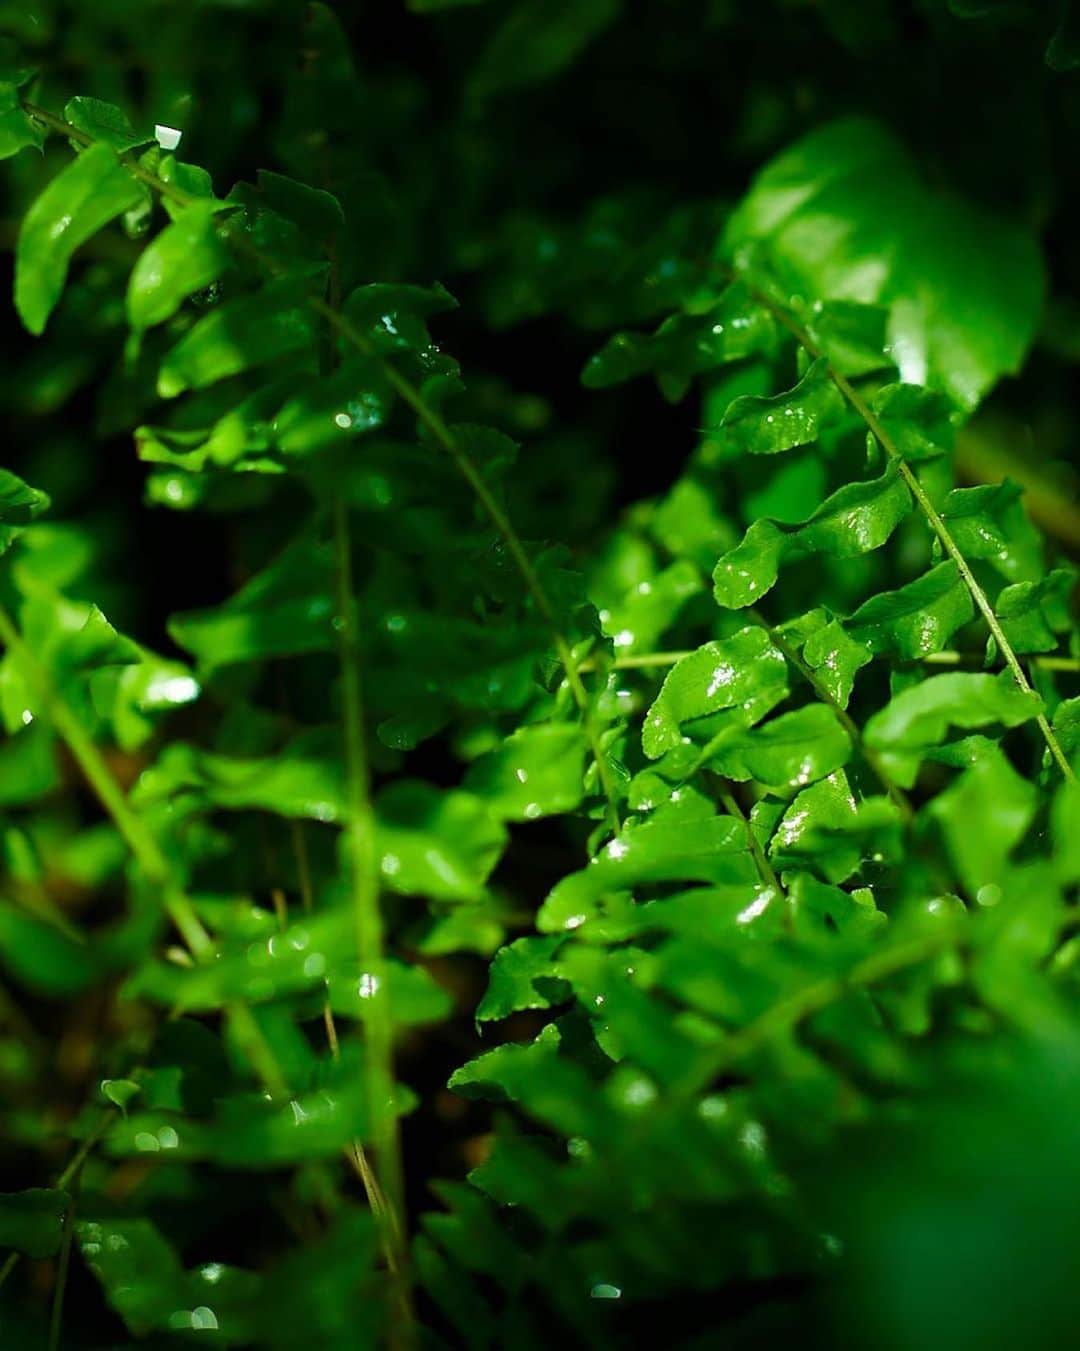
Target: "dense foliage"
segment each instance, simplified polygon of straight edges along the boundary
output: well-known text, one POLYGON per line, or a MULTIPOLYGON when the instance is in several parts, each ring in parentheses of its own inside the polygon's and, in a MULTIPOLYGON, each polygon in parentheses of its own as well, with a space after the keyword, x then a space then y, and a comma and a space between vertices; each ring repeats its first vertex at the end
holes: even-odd
POLYGON ((9 431, 0 478, 0 1077, 2 1121, 0 1344, 5 1347, 357 1347, 740 1346, 774 1335, 877 1348, 1057 1346, 1071 1339, 1080 1090, 1080 705, 1072 368, 1079 356, 1073 165, 1080 45, 1068 5, 690 0, 430 0, 337 7, 286 0, 0 2, 0 138, 14 294, 1 382, 9 431))

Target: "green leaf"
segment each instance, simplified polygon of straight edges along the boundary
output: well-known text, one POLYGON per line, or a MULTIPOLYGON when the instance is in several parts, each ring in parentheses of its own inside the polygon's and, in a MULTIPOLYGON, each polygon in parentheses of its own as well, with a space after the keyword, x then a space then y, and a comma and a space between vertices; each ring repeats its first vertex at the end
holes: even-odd
POLYGON ((346 223, 340 201, 330 193, 271 171, 260 169, 257 174, 258 187, 272 209, 304 230, 324 239, 333 239, 346 223))
POLYGON ((725 412, 722 425, 731 443, 743 454, 773 454, 811 443, 817 439, 821 429, 841 416, 845 407, 843 398, 830 376, 828 360, 822 358, 815 360, 793 390, 771 397, 743 396, 735 400, 725 412))
POLYGON ((928 805, 928 815, 940 827, 951 861, 970 896, 981 904, 994 905, 1001 897, 1011 852, 1027 831, 1036 811, 1038 794, 1035 786, 1022 778, 997 747, 992 754, 979 759, 928 805))
POLYGON ((177 644, 195 656, 200 670, 207 673, 232 665, 306 653, 336 650, 339 641, 333 625, 333 577, 330 551, 302 533, 217 609, 177 614, 169 620, 169 634, 177 644))
POLYGON ((727 608, 742 608, 753 603, 775 585, 782 562, 821 553, 840 558, 854 557, 878 548, 887 541, 898 524, 911 511, 911 498, 895 464, 891 464, 879 479, 848 484, 835 491, 802 525, 786 526, 767 518, 756 522, 749 528, 740 544, 719 559, 713 574, 716 603, 727 608))
POLYGON ((474 1015, 478 1022, 498 1020, 525 1009, 545 1009, 560 1001, 563 984, 554 955, 565 939, 562 934, 546 936, 532 936, 519 939, 500 949, 490 966, 487 989, 474 1015))
POLYGON ((135 329, 145 329, 170 319, 186 298, 209 285, 225 271, 229 262, 228 250, 216 231, 217 205, 212 203, 196 202, 187 208, 150 243, 140 256, 131 274, 127 294, 127 310, 130 323, 135 329))
POLYGON ((24 527, 49 508, 50 500, 47 494, 30 486, 16 475, 4 469, 0 469, 0 554, 5 552, 24 527))
POLYGON ((964 199, 923 183, 911 158, 886 129, 870 121, 849 119, 829 123, 813 131, 764 167, 728 225, 724 248, 731 254, 756 244, 785 293, 880 304, 890 309, 889 339, 902 382, 942 388, 960 407, 972 408, 1000 376, 1017 369, 1034 337, 1042 303, 1043 275, 1038 248, 1029 233, 964 199))
POLYGON ((807 330, 815 344, 828 359, 831 365, 843 375, 857 377, 884 369, 892 365, 892 358, 887 353, 887 327, 889 315, 886 307, 843 300, 817 302, 807 322, 807 330))
POLYGON ((41 147, 46 135, 44 127, 34 121, 22 108, 17 91, 12 85, 0 85, 0 161, 10 158, 28 146, 41 147))
POLYGON ((24 325, 33 334, 40 335, 65 286, 69 263, 75 251, 108 223, 141 201, 141 187, 107 144, 97 144, 82 152, 49 183, 24 216, 16 247, 15 304, 24 325))
POLYGON ((0 1248, 12 1249, 33 1258, 40 1259, 54 1256, 60 1247, 64 1221, 71 1200, 64 1191, 35 1188, 19 1192, 0 1194, 0 1248))
POLYGON ((100 1088, 103 1097, 122 1111, 126 1111, 128 1105, 142 1090, 140 1084, 129 1079, 106 1079, 101 1081, 100 1088))
POLYGON ((913 661, 943 650, 954 633, 974 617, 974 605, 969 591, 954 562, 949 559, 902 588, 872 597, 855 611, 845 623, 852 639, 880 655, 888 655, 903 661, 913 661))
POLYGON ((500 819, 526 821, 550 815, 569 812, 579 805, 584 794, 585 737, 581 728, 571 724, 547 723, 519 728, 498 747, 472 763, 465 780, 465 788, 487 802, 492 813, 500 819))
POLYGON ((710 757, 709 764, 726 777, 738 781, 755 780, 767 788, 777 791, 802 787, 837 770, 847 762, 851 752, 850 739, 831 709, 822 704, 812 704, 778 717, 759 727, 738 733, 710 757))
POLYGON ((542 933, 578 929, 587 924, 596 929, 603 916, 603 901, 651 884, 677 882, 725 883, 754 882, 757 876, 748 850, 745 826, 731 817, 706 816, 690 798, 658 810, 642 822, 630 822, 585 868, 562 879, 550 892, 537 915, 537 927, 542 933))
POLYGON ((949 401, 941 394, 916 385, 900 383, 885 386, 874 395, 871 407, 880 424, 904 459, 913 462, 926 461, 950 452, 956 442, 949 401))
POLYGON ((572 62, 582 49, 616 18, 620 9, 620 0, 519 0, 508 12, 495 29, 470 72, 466 85, 467 94, 478 100, 554 77, 572 62))
POLYGON ((256 293, 226 302, 199 320, 165 357, 158 374, 158 393, 164 398, 173 398, 188 389, 202 389, 230 376, 313 348, 316 319, 303 303, 293 281, 268 282, 256 293))
POLYGON ((337 823, 345 816, 345 778, 340 739, 335 728, 319 728, 300 733, 273 755, 265 757, 234 757, 203 751, 184 743, 172 743, 140 779, 135 798, 141 803, 164 801, 177 794, 196 794, 203 804, 234 810, 261 810, 289 817, 337 823))
POLYGON ((728 639, 708 643, 680 661, 669 671, 657 696, 649 710, 642 729, 642 746, 649 759, 655 759, 685 740, 684 725, 721 711, 749 704, 747 721, 764 715, 787 694, 787 663, 761 627, 749 626, 728 639))
POLYGON ((1017 653, 1052 652, 1058 645, 1058 634, 1069 630, 1072 623, 1070 599, 1077 577, 1076 570, 1070 567, 1053 569, 1037 582, 1019 582, 1002 589, 995 603, 995 610, 1009 643, 1017 653))
POLYGON ((399 780, 380 792, 376 801, 381 872, 385 885, 398 893, 448 901, 480 901, 486 893, 485 883, 507 843, 506 829, 482 799, 466 791, 443 792, 421 781, 399 780))
POLYGON ((952 490, 946 497, 941 513, 960 552, 968 560, 985 560, 1009 582, 1036 581, 1043 575, 1043 545, 1039 535, 1024 513, 1019 485, 1006 480, 1001 483, 952 490))
POLYGON ((135 130, 123 110, 117 106, 92 97, 76 96, 68 101, 64 109, 64 119, 97 142, 103 142, 119 154, 153 141, 153 136, 140 136, 135 130))
POLYGON ((849 702, 857 672, 872 660, 872 653, 868 647, 848 634, 837 619, 828 619, 823 615, 824 622, 806 637, 803 648, 803 659, 824 687, 840 706, 846 708, 849 702))
POLYGON ((775 318, 737 281, 723 293, 719 301, 702 314, 676 314, 663 321, 653 334, 618 333, 590 358, 582 373, 582 382, 587 389, 606 388, 648 374, 655 374, 668 398, 682 398, 692 377, 753 354, 773 352, 779 340, 775 318))
POLYGON ((272 432, 280 451, 286 456, 304 457, 382 426, 389 418, 394 402, 393 389, 375 361, 364 358, 354 358, 345 362, 329 377, 311 376, 282 406, 273 419, 272 432))
POLYGON ((951 726, 965 730, 998 723, 1013 728, 1039 715, 1043 701, 1034 693, 1020 690, 1009 671, 998 675, 954 673, 931 677, 901 692, 869 719, 864 730, 867 744, 881 751, 883 760, 904 787, 912 786, 924 751, 942 742, 951 726))

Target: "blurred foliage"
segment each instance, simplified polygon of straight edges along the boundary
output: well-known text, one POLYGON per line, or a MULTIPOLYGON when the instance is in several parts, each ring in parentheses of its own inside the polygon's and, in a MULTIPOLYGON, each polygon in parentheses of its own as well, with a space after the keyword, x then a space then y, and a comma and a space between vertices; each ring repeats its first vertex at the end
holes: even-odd
POLYGON ((424 0, 333 6, 289 0, 0 1, 2 229, 12 288, 0 382, 9 434, 0 477, 0 1131, 0 1343, 14 1347, 587 1347, 759 1345, 769 1335, 876 1348, 1059 1346, 1070 1338, 1077 1149, 1080 640, 1075 621, 1077 296, 1078 24, 1068 3, 731 0, 424 0))

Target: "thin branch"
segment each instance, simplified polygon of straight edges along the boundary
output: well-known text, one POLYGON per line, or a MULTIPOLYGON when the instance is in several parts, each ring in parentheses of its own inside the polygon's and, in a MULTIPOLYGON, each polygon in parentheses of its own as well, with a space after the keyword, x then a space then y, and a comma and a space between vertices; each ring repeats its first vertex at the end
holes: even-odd
POLYGON ((36 692, 58 732, 68 746, 88 783, 111 818, 147 879, 159 892, 163 906, 191 951, 200 960, 213 954, 213 942, 198 917, 190 900, 176 882, 170 865, 152 833, 134 810, 110 771, 93 740, 54 686, 47 671, 21 637, 10 615, 0 605, 0 640, 7 647, 27 684, 36 692))
POLYGON ((411 1300, 405 1220, 405 1198, 399 1115, 394 1100, 393 1026, 383 920, 380 906, 378 857, 375 846, 375 814, 372 799, 366 741, 357 606, 352 584, 352 556, 347 504, 340 494, 333 507, 347 788, 346 843, 351 874, 365 1034, 364 1066, 377 1166, 373 1176, 363 1152, 354 1148, 351 1157, 370 1195, 378 1195, 384 1203, 373 1210, 381 1226, 395 1301, 391 1314, 395 1322, 393 1342, 401 1347, 411 1344, 414 1319, 411 1300))

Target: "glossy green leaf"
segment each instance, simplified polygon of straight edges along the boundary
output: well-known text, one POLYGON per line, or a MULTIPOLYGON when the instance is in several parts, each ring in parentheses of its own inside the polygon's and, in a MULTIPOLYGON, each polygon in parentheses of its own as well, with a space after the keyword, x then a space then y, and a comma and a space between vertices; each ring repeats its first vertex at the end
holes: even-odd
POLYGON ((103 142, 119 154, 123 153, 152 140, 152 136, 138 135, 122 108, 92 97, 76 96, 68 101, 64 109, 64 119, 97 142, 103 142))
POLYGON ((873 396, 872 409, 882 428, 905 460, 916 462, 932 459, 949 452, 955 444, 955 432, 948 400, 936 392, 912 384, 895 384, 883 387, 873 396))
POLYGON ((913 661, 944 649, 954 633, 974 617, 975 611, 970 592, 954 562, 949 560, 932 569, 904 587, 872 597, 850 616, 845 626, 852 640, 864 645, 876 654, 887 654, 900 660, 913 661))
POLYGON ((565 986, 560 977, 555 955, 563 940, 560 934, 545 936, 532 936, 519 939, 500 949, 491 965, 487 989, 476 1011, 477 1021, 499 1020, 524 1009, 547 1009, 557 1002, 565 986))
POLYGON ((20 105, 17 91, 12 85, 0 84, 0 160, 9 159, 28 146, 41 147, 45 136, 44 129, 30 118, 20 105))
POLYGON ((25 326, 33 335, 41 334, 64 289, 69 263, 76 250, 116 217, 139 202, 141 187, 106 144, 97 144, 84 151, 53 179, 33 204, 22 223, 16 248, 15 271, 15 305, 25 326))
POLYGON ((826 621, 812 630, 805 639, 802 655, 806 663, 841 707, 846 707, 851 697, 856 673, 873 658, 870 648, 847 632, 840 621, 823 617, 826 621))
POLYGON ((829 374, 829 363, 823 358, 814 362, 796 386, 790 391, 768 398, 744 396, 734 401, 724 414, 723 427, 732 444, 741 452, 752 454, 774 454, 816 441, 822 428, 838 418, 844 411, 844 400, 829 374))
POLYGON ((775 791, 802 787, 837 770, 847 762, 851 752, 850 739, 831 709, 822 704, 812 704, 800 709, 777 717, 759 727, 738 733, 710 757, 710 765, 726 777, 738 781, 754 780, 775 791))
POLYGON ((587 363, 581 377, 586 388, 601 389, 649 374, 655 374, 667 396, 678 399, 685 393, 691 378, 732 361, 776 349, 779 334, 773 316, 741 283, 735 282, 705 313, 677 314, 663 321, 652 335, 625 332, 614 335, 587 363))
POLYGON ((881 547, 911 509, 911 495, 892 464, 880 478, 864 482, 851 483, 837 490, 801 525, 788 527, 767 519, 757 521, 749 528, 740 544, 720 558, 713 573, 714 591, 717 603, 728 608, 741 608, 754 603, 775 585, 781 565, 788 560, 824 553, 839 558, 851 558, 881 547))
POLYGON ((886 369, 893 364, 887 345, 888 311, 885 307, 846 300, 836 300, 816 303, 806 326, 811 338, 836 370, 845 375, 855 377, 886 369))
POLYGON ((217 233, 215 204, 195 202, 159 234, 141 254, 132 272, 127 292, 127 307, 130 324, 137 329, 149 328, 170 318, 186 298, 214 282, 228 266, 228 250, 217 233))
POLYGON ((969 560, 984 560, 1009 582, 1037 580, 1043 572, 1042 545, 1038 534, 1025 514, 1019 486, 1007 480, 999 484, 955 489, 948 494, 943 505, 942 514, 953 538, 964 557, 969 560))
POLYGON ((574 930, 602 920, 604 898, 627 894, 649 884, 691 881, 717 883, 752 881, 755 876, 743 824, 731 818, 703 815, 693 802, 674 803, 641 822, 630 822, 583 870, 565 877, 550 892, 537 915, 537 927, 543 932, 574 930))
POLYGON ((731 252, 758 243, 789 293, 881 304, 890 307, 889 337, 902 382, 940 387, 961 407, 971 407, 1001 375, 1015 371, 1033 339, 1041 305, 1043 282, 1041 260, 1031 235, 965 199, 926 186, 908 153, 881 124, 855 118, 832 122, 814 130, 771 162, 759 175, 728 226, 724 247, 731 252))
POLYGON ((48 495, 32 487, 10 471, 0 469, 0 555, 7 550, 22 528, 48 509, 50 504, 48 495))
POLYGON ((659 693, 648 712, 642 731, 642 747, 649 758, 656 758, 684 741, 684 725, 718 712, 747 704, 759 710, 758 717, 769 710, 787 693, 787 667, 784 657, 772 644, 764 630, 752 625, 728 639, 709 643, 678 662, 667 675, 659 693))

